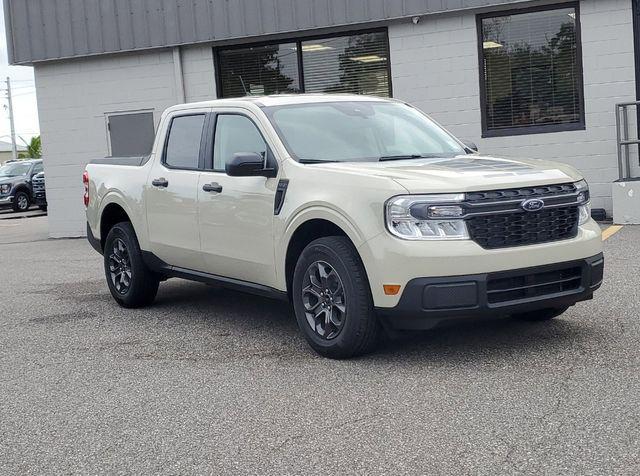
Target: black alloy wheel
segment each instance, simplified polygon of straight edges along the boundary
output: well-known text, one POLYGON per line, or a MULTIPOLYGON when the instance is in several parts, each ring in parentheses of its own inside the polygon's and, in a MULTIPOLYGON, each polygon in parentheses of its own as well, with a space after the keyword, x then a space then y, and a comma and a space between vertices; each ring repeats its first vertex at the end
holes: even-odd
POLYGON ((113 242, 109 257, 109 268, 110 278, 114 288, 120 295, 126 295, 131 285, 132 277, 131 261, 129 256, 129 252, 126 245, 122 239, 116 238, 113 242))
POLYGON ((113 226, 107 235, 104 246, 104 267, 106 280, 112 296, 120 306, 127 308, 139 308, 151 305, 155 299, 160 281, 160 276, 148 269, 144 262, 141 250, 132 224, 128 222, 122 222, 113 226))
POLYGON ((346 236, 331 236, 317 239, 305 247, 297 261, 292 278, 292 299, 298 326, 310 346, 320 355, 335 359, 343 359, 365 354, 372 351, 377 343, 380 327, 374 311, 373 300, 364 266, 354 245, 346 236))
POLYGON ((304 305, 306 320, 313 331, 321 338, 325 340, 335 339, 343 329, 346 317, 346 302, 344 286, 341 278, 334 268, 325 261, 316 261, 309 266, 305 274, 302 292, 302 301, 304 305))

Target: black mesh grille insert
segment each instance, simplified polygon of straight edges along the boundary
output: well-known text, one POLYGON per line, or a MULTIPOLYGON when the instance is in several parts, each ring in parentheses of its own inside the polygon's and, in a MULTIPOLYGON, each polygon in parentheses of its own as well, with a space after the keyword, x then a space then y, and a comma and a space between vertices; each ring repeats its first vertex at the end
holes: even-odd
POLYGON ((517 276, 501 277, 497 276, 493 278, 490 275, 487 285, 488 304, 497 304, 520 300, 546 296, 559 293, 576 290, 581 286, 582 278, 582 271, 581 266, 575 266, 564 269, 555 270, 517 276))
POLYGON ((532 198, 537 198, 549 196, 555 196, 576 193, 577 190, 575 184, 561 184, 557 185, 540 186, 532 187, 527 187, 514 189, 474 192, 470 192, 466 194, 466 201, 474 203, 479 203, 491 201, 512 200, 520 199, 524 200, 532 198))
POLYGON ((568 206, 566 207, 550 208, 535 212, 518 212, 489 215, 470 218, 467 222, 471 238, 484 248, 490 249, 530 245, 573 238, 577 236, 579 211, 577 206, 568 206))

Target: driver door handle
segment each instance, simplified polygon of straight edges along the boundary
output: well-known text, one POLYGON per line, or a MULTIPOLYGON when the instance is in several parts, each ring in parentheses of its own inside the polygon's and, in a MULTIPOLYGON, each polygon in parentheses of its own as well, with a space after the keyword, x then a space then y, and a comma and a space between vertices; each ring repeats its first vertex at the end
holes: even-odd
POLYGON ((213 193, 220 193, 223 191, 223 187, 217 183, 213 182, 215 183, 207 184, 203 185, 202 189, 206 192, 213 193))
POLYGON ((155 187, 163 188, 167 188, 169 184, 167 179, 163 178, 159 178, 152 181, 152 185, 155 187))

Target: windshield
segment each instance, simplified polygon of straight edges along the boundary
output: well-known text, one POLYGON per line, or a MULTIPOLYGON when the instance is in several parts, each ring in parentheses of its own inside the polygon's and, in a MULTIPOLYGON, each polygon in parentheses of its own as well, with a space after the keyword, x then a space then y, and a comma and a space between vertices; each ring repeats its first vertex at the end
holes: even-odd
POLYGON ((0 177, 12 177, 26 175, 29 171, 32 165, 28 163, 27 164, 23 163, 12 163, 0 167, 0 177))
POLYGON ((292 157, 302 162, 333 162, 370 161, 408 159, 427 157, 452 157, 466 153, 462 145, 449 134, 423 114, 411 107, 400 103, 356 101, 352 102, 333 102, 267 107, 265 111, 279 134, 292 157))

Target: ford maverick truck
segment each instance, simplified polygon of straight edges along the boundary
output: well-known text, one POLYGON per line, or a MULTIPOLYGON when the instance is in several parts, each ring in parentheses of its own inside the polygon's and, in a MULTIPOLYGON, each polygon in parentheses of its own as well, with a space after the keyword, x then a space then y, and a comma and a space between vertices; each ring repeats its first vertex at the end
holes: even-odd
POLYGON ((161 282, 170 278, 189 279, 291 301, 300 330, 312 348, 325 357, 346 358, 372 351, 382 330, 415 330, 432 328, 448 321, 503 317, 540 321, 551 320, 578 302, 589 300, 602 283, 604 263, 600 227, 591 219, 589 187, 581 175, 569 166, 554 162, 481 156, 420 111, 400 101, 344 95, 294 95, 220 100, 175 106, 163 113, 153 151, 147 157, 98 159, 87 166, 83 179, 89 242, 103 255, 107 286, 119 305, 130 308, 152 305, 161 282))

